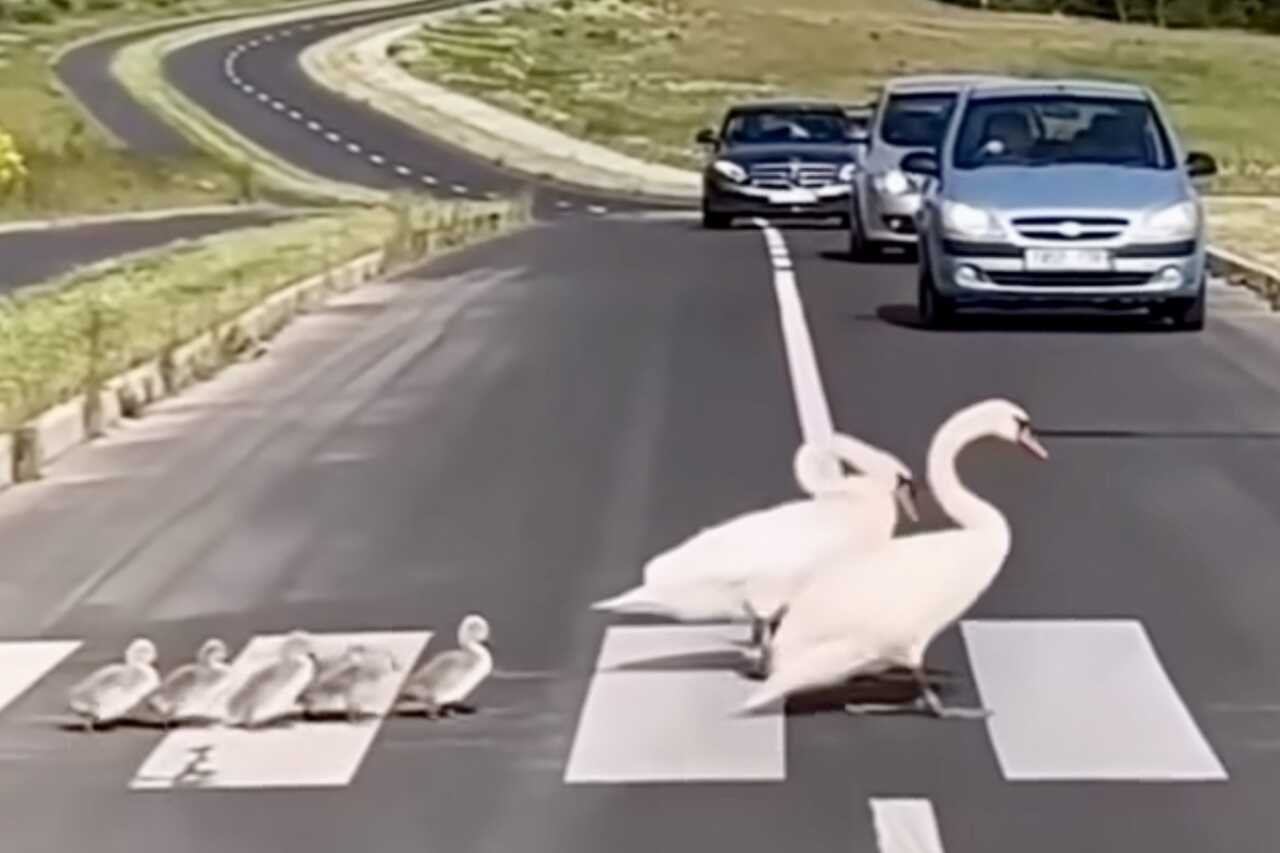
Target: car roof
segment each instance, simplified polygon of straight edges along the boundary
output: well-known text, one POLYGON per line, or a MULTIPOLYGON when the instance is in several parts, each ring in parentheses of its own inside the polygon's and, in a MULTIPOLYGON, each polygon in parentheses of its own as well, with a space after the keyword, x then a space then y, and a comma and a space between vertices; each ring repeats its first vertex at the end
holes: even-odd
POLYGON ((884 84, 884 89, 890 93, 936 93, 957 92, 969 86, 986 82, 1009 81, 1016 79, 1002 76, 979 74, 922 74, 889 78, 884 84))
POLYGON ((1145 87, 1137 84, 1102 80, 1065 78, 1067 79, 1028 79, 1001 81, 986 81, 971 85, 971 97, 983 98, 992 97, 1020 97, 1068 93, 1074 95, 1122 98, 1137 100, 1149 100, 1151 94, 1145 87))
POLYGON ((731 106, 728 111, 731 114, 781 109, 805 111, 834 112, 844 113, 848 107, 833 100, 805 99, 776 99, 745 102, 731 106))

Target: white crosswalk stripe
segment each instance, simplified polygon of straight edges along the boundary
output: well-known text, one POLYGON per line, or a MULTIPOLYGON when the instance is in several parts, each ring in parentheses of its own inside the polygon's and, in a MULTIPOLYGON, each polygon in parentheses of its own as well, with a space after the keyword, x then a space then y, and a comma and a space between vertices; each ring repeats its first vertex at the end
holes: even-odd
POLYGON ((66 640, 32 640, 22 641, 0 642, 0 712, 4 709, 60 664, 81 645, 80 641, 66 640))

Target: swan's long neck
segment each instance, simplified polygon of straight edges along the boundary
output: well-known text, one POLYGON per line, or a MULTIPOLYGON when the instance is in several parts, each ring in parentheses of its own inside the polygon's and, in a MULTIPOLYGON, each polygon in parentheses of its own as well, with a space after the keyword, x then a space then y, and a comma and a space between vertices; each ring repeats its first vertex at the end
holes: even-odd
POLYGON ((977 428, 960 417, 943 425, 935 436, 928 454, 928 480, 935 497, 946 514, 964 529, 997 529, 1008 530, 1007 520, 996 507, 973 492, 961 481, 956 468, 958 456, 967 445, 987 434, 989 430, 977 428))

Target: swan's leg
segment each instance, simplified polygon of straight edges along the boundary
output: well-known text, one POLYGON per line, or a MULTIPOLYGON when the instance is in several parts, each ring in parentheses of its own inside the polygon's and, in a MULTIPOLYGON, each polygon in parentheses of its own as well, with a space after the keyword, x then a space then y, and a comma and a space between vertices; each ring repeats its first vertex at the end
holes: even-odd
POLYGON ((916 682, 921 691, 921 697, 916 702, 923 702, 928 711, 938 718, 961 719, 985 719, 993 713, 988 709, 980 707, 971 708, 959 707, 945 707, 927 680, 927 674, 922 666, 916 666, 913 670, 916 682))
POLYGON ((844 706, 845 712, 855 716, 887 714, 899 714, 921 709, 917 700, 907 704, 893 703, 849 703, 844 706))

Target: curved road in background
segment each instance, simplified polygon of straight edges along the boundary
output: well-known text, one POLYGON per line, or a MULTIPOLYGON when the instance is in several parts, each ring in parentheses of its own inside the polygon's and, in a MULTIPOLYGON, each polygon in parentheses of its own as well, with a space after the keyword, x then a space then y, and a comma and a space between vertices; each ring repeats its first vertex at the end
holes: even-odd
MULTIPOLYGON (((6 851, 119 850, 441 853, 834 853, 1043 853, 1268 850, 1279 835, 1280 708, 1280 574, 1280 321, 1245 295, 1216 287, 1206 332, 1175 335, 1121 320, 977 320, 945 333, 915 327, 910 263, 853 264, 844 257, 842 232, 790 227, 767 244, 756 228, 706 233, 685 217, 567 216, 435 261, 393 282, 365 287, 292 324, 263 358, 202 386, 53 466, 46 480, 0 496, 0 661, 0 819, 6 851), (820 713, 731 721, 726 708, 743 687, 731 651, 705 651, 692 631, 653 626, 627 633, 587 605, 636 581, 646 558, 715 520, 796 495, 790 460, 801 434, 791 358, 810 336, 834 425, 894 451, 921 473, 930 432, 958 406, 997 394, 1025 404, 1053 457, 1038 464, 1003 446, 978 446, 961 458, 960 474, 1010 517, 1014 551, 966 631, 946 631, 929 655, 952 702, 993 704, 990 723, 820 713), (166 733, 134 726, 92 736, 61 730, 67 687, 143 633, 157 641, 165 668, 184 660, 211 634, 238 650, 255 635, 290 630, 435 630, 427 652, 448 648, 459 617, 481 611, 493 625, 498 670, 477 694, 478 714, 440 723, 408 718, 291 727, 243 742, 216 728, 166 733), (65 660, 13 642, 27 636, 72 642, 65 660)), ((387 181, 387 169, 309 140, 287 111, 304 109, 388 156, 483 192, 516 181, 318 91, 299 76, 293 57, 313 31, 244 55, 241 74, 288 102, 282 117, 222 82, 225 40, 176 54, 170 69, 184 89, 247 134, 333 177, 387 181)), ((944 524, 936 506, 924 506, 929 527, 944 524)))

